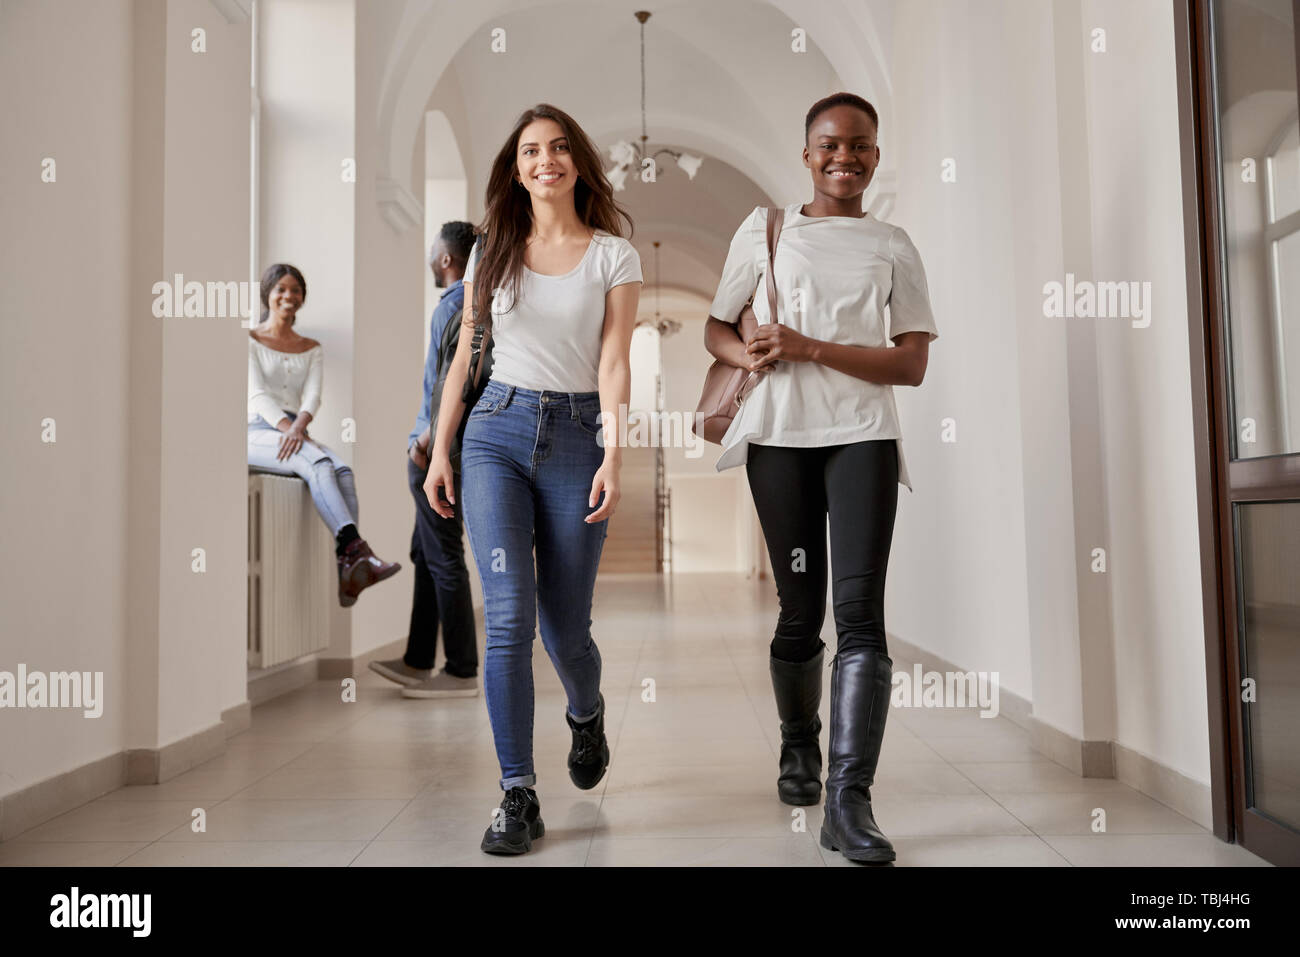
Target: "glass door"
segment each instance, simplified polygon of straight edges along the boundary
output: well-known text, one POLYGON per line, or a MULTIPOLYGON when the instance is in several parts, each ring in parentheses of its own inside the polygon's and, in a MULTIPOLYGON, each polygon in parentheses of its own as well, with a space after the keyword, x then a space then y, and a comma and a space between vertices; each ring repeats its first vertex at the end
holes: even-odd
POLYGON ((1214 414, 1222 424, 1220 501, 1223 568, 1221 578, 1233 819, 1236 836, 1244 846, 1278 863, 1300 861, 1300 108, 1296 25, 1300 20, 1300 0, 1201 0, 1196 13, 1206 150, 1208 306, 1216 336, 1214 414))

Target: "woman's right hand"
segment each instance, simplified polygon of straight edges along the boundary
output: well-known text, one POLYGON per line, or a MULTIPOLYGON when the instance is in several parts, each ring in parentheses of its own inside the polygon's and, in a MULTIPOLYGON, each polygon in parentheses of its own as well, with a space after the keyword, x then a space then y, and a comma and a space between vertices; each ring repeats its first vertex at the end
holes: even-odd
POLYGON ((455 494, 453 469, 447 453, 435 448, 430 458, 430 462, 423 489, 430 506, 440 517, 449 519, 454 517, 455 494), (446 498, 445 502, 439 494, 440 489, 446 498))
POLYGON ((283 432, 277 455, 277 460, 284 460, 296 453, 301 447, 306 437, 306 427, 295 422, 283 432))

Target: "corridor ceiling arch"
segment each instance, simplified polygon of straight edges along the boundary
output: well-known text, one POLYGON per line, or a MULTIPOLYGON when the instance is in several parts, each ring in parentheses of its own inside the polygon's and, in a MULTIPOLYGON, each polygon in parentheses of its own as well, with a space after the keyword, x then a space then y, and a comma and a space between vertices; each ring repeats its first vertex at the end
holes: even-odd
MULTIPOLYGON (((849 89, 871 99, 883 118, 891 115, 891 91, 884 45, 873 6, 891 20, 893 2, 870 5, 850 0, 828 0, 814 4, 783 0, 712 0, 707 4, 680 1, 657 6, 646 37, 651 84, 647 99, 648 125, 652 143, 668 133, 661 121, 671 115, 675 139, 726 160, 767 191, 781 193, 793 185, 787 159, 774 153, 771 144, 784 138, 787 119, 801 118, 809 103, 835 89, 849 89), (697 71, 708 71, 712 82, 676 98, 665 93, 677 76, 671 64, 688 59, 697 71), (777 56, 790 56, 790 36, 796 27, 806 30, 809 59, 800 73, 772 68, 777 56), (757 37, 771 37, 771 47, 763 48, 757 37), (743 141, 737 141, 737 130, 747 131, 743 141)), ((599 4, 557 0, 478 0, 471 4, 408 0, 396 6, 379 42, 387 44, 379 101, 380 177, 405 185, 420 126, 431 94, 444 73, 471 43, 481 43, 485 59, 492 29, 504 27, 508 44, 560 23, 572 44, 601 54, 616 49, 620 54, 594 72, 610 81, 585 92, 605 118, 599 128, 627 127, 639 108, 636 94, 613 93, 639 81, 636 69, 637 28, 632 13, 647 6, 646 0, 607 0, 599 4)))

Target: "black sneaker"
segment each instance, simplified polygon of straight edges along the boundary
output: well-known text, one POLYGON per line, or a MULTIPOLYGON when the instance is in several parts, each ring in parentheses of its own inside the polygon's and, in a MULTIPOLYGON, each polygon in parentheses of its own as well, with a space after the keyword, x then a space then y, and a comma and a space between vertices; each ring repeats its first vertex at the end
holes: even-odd
POLYGON ((540 805, 535 791, 531 788, 513 787, 506 792, 500 806, 499 813, 494 815, 493 822, 485 832, 481 847, 485 853, 508 855, 522 854, 531 850, 533 840, 544 835, 544 825, 540 815, 540 805))
POLYGON ((568 759, 569 777, 578 788, 585 790, 595 787, 603 777, 610 761, 610 753, 604 731, 605 704, 602 693, 599 697, 599 709, 595 717, 586 722, 578 723, 566 713, 566 720, 572 731, 572 744, 568 759))

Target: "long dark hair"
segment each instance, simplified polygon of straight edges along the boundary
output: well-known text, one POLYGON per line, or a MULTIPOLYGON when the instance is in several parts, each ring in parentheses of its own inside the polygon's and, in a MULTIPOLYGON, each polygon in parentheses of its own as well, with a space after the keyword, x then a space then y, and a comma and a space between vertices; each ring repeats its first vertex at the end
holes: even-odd
POLYGON ((624 237, 621 220, 626 220, 629 239, 633 226, 631 217, 614 198, 612 186, 605 175, 599 152, 589 137, 569 115, 553 105, 541 103, 522 113, 493 162, 486 189, 484 220, 477 229, 484 247, 474 273, 473 321, 490 326, 493 292, 497 287, 506 290, 512 307, 518 296, 524 263, 524 251, 532 223, 531 195, 513 181, 518 166, 516 158, 520 135, 527 125, 538 119, 550 119, 559 124, 567 138, 578 178, 575 188, 574 202, 577 215, 586 226, 624 237))
MULTIPOLYGON (((307 289, 305 279, 300 271, 293 265, 282 263, 277 263, 268 267, 262 275, 260 285, 260 297, 263 308, 259 322, 265 322, 269 314, 269 296, 281 278, 289 274, 298 281, 302 290, 302 299, 305 304, 307 289)), ((296 321, 296 313, 291 322, 291 327, 296 321)))

